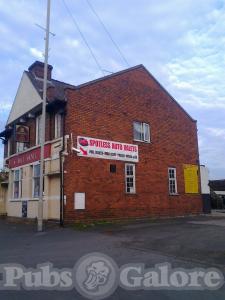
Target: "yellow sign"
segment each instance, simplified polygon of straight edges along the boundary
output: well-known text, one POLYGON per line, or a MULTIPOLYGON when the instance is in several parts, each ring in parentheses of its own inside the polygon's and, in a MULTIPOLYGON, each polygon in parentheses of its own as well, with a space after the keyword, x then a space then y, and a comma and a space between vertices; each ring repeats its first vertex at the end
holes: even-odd
POLYGON ((184 173, 185 189, 185 193, 197 193, 199 192, 198 183, 198 166, 196 165, 185 164, 184 167, 184 173))

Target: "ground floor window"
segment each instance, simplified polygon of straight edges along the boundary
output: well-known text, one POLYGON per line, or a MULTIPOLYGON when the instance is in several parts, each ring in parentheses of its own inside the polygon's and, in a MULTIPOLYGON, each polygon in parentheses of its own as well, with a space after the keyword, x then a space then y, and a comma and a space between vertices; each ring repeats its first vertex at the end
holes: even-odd
POLYGON ((15 170, 14 169, 13 178, 13 197, 14 199, 18 199, 20 198, 21 190, 21 170, 19 169, 15 170))
POLYGON ((37 165, 33 165, 33 198, 38 198, 40 195, 40 164, 35 164, 37 165))
POLYGON ((177 194, 177 183, 176 172, 176 168, 168 168, 168 172, 169 184, 169 194, 173 195, 176 194, 177 194))
POLYGON ((136 192, 135 185, 135 165, 133 164, 125 164, 125 177, 126 189, 126 193, 134 193, 136 192))

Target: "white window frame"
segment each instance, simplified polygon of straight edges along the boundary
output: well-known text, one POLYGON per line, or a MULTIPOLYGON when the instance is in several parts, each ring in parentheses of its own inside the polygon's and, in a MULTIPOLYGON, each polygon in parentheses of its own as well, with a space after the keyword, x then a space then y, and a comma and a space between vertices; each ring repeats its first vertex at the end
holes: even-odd
POLYGON ((136 141, 141 142, 150 143, 151 140, 150 125, 147 123, 136 121, 134 121, 133 124, 133 140, 136 141), (135 124, 138 124, 141 128, 141 133, 142 139, 136 139, 134 135, 134 128, 135 124), (146 138, 147 135, 146 130, 146 126, 148 129, 148 138, 146 138))
POLYGON ((16 142, 16 153, 19 153, 24 151, 28 148, 27 147, 26 143, 20 142, 16 142))
POLYGON ((41 133, 41 116, 43 115, 40 115, 36 117, 36 145, 40 145, 41 133))
POLYGON ((62 114, 58 113, 56 113, 55 116, 55 130, 54 135, 55 139, 60 138, 62 135, 62 114))
POLYGON ((40 165, 40 163, 36 163, 32 165, 32 198, 34 199, 38 199, 40 196, 40 175, 39 177, 35 176, 34 177, 34 172, 35 166, 40 165), (39 178, 39 195, 37 196, 34 195, 34 185, 35 187, 34 183, 34 179, 37 178, 39 178))
POLYGON ((125 190, 127 194, 135 194, 136 192, 136 182, 135 169, 136 165, 135 164, 127 163, 125 165, 125 190), (127 183, 127 179, 130 179, 128 178, 133 178, 133 189, 132 191, 128 191, 127 183), (127 174, 127 167, 130 166, 133 168, 133 175, 131 175, 127 174))
POLYGON ((10 137, 7 142, 7 157, 11 156, 10 155, 11 147, 11 142, 10 137))
POLYGON ((13 200, 19 200, 21 197, 21 169, 19 168, 15 169, 13 171, 13 198, 12 196, 13 200), (18 197, 15 198, 15 182, 19 182, 19 186, 18 188, 19 190, 18 197), (19 179, 17 180, 15 180, 15 175, 18 170, 19 174, 19 179))
POLYGON ((177 185, 177 175, 176 168, 174 167, 169 167, 168 170, 168 178, 169 190, 169 194, 172 195, 176 195, 178 194, 177 185), (175 188, 175 191, 171 191, 171 183, 174 184, 175 188), (170 171, 174 172, 174 176, 172 178, 170 175, 170 171))

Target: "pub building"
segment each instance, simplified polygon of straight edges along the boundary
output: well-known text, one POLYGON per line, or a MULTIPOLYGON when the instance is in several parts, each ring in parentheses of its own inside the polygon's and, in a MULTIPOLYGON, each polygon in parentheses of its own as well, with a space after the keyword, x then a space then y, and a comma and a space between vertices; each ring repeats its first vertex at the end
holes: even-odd
MULTIPOLYGON (((197 131, 196 122, 162 86, 142 64, 80 85, 71 85, 52 78, 52 66, 48 65, 47 103, 44 175, 44 203, 43 212, 45 220, 60 220, 65 223, 104 219, 141 218, 163 216, 181 216, 201 213, 203 206, 200 188, 199 159, 197 131)), ((38 213, 38 201, 40 193, 40 123, 42 103, 44 63, 36 61, 24 72, 4 130, 0 134, 4 144, 4 167, 9 173, 6 207, 7 215, 11 217, 36 218, 38 213)))

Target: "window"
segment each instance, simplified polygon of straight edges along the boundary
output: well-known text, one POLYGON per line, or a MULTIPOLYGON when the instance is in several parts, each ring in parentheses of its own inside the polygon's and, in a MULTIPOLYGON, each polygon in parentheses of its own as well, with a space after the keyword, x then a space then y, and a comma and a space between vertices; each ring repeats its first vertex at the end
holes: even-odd
POLYGON ((39 115, 36 119, 36 145, 39 145, 40 144, 41 132, 41 115, 39 115))
POLYGON ((170 193, 172 195, 177 194, 177 183, 176 172, 176 168, 168 168, 169 185, 169 195, 170 193))
POLYGON ((33 165, 33 198, 38 198, 40 194, 40 164, 35 164, 37 165, 33 165))
POLYGON ((60 138, 62 135, 62 115, 58 113, 56 114, 55 115, 55 138, 60 138))
POLYGON ((13 176, 14 176, 13 181, 13 198, 15 199, 19 199, 21 194, 21 174, 20 169, 18 169, 14 171, 13 176))
POLYGON ((146 142, 150 142, 150 128, 149 124, 145 123, 138 122, 134 122, 133 125, 133 132, 134 140, 139 141, 146 142))
POLYGON ((10 155, 11 149, 11 141, 12 140, 8 139, 7 144, 7 157, 11 156, 10 155))
POLYGON ((19 153, 17 152, 22 152, 27 149, 27 147, 26 143, 20 142, 16 142, 16 152, 19 153))
POLYGON ((114 164, 110 164, 110 173, 116 173, 116 165, 114 164))
POLYGON ((125 175, 126 189, 126 193, 135 193, 135 165, 133 164, 125 164, 125 175))

